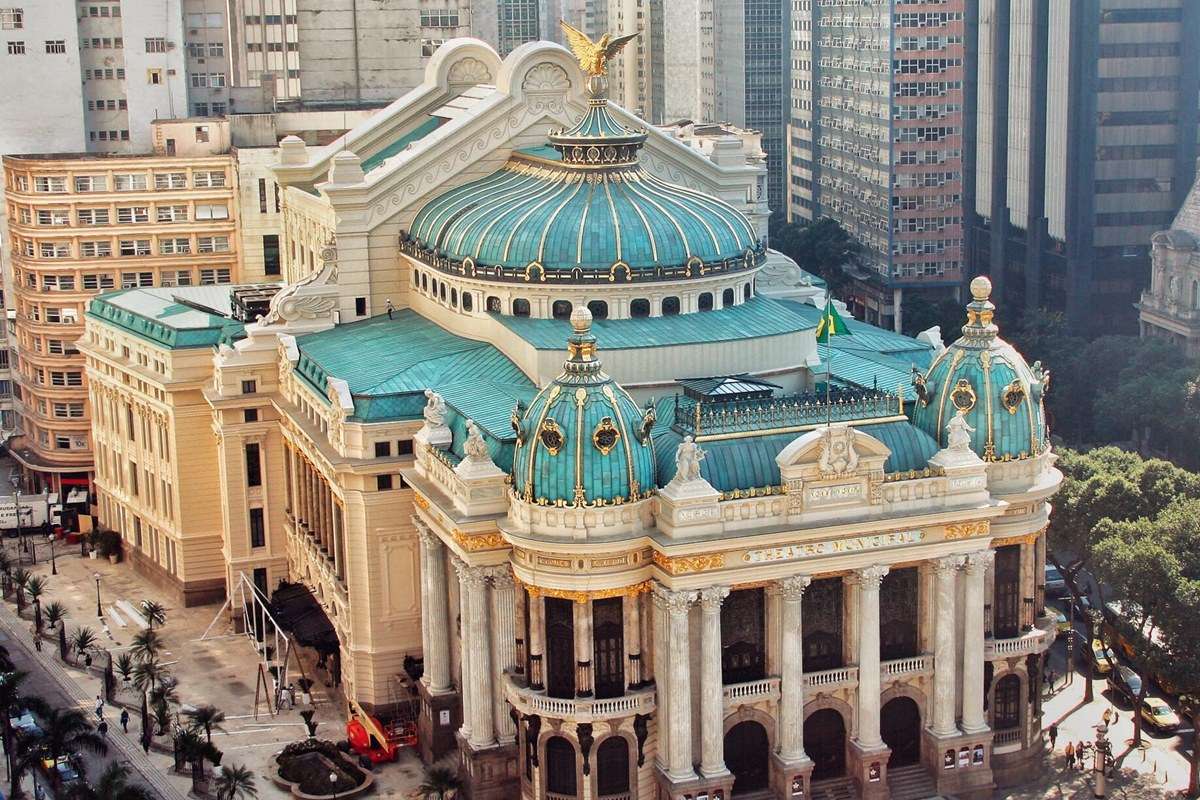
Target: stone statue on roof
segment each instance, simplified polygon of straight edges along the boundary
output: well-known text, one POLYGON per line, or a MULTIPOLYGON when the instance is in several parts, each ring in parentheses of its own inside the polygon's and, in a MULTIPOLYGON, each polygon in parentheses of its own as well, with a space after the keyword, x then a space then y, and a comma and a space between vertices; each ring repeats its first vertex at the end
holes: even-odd
POLYGON ((969 451, 971 447, 971 434, 976 430, 967 423, 960 410, 950 421, 946 427, 948 434, 947 448, 959 452, 969 451))
POLYGON ((675 456, 676 468, 676 473, 672 482, 688 482, 700 479, 700 464, 707 457, 702 449, 695 443, 692 435, 686 435, 683 440, 677 447, 675 456))
POLYGON ((431 427, 436 428, 444 425, 446 416, 446 404, 441 395, 429 389, 425 389, 425 394, 427 401, 423 411, 423 416, 427 425, 431 427))
POLYGON ((467 420, 466 424, 468 435, 464 447, 465 456, 467 460, 478 462, 490 461, 490 452, 479 427, 471 420, 467 420))

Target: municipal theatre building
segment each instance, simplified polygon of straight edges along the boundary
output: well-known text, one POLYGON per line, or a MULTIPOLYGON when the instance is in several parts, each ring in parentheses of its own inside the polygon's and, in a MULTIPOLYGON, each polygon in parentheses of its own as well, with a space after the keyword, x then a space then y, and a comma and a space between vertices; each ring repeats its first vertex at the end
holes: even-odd
POLYGON ((608 101, 603 65, 586 70, 561 46, 529 43, 502 60, 482 42, 462 39, 438 49, 422 85, 327 147, 284 138, 274 170, 283 195, 285 288, 211 286, 120 290, 93 300, 81 349, 88 357, 102 519, 123 534, 132 560, 187 602, 212 602, 248 580, 269 594, 282 584, 306 586, 328 620, 332 655, 350 708, 385 721, 410 695, 403 674, 415 675, 422 757, 456 758, 470 799, 721 800, 748 798, 987 796, 1028 773, 1042 753, 1040 675, 1056 629, 1044 610, 1045 531, 1050 499, 1060 483, 1042 409, 1050 375, 1000 338, 986 277, 972 282, 960 336, 907 338, 849 319, 818 342, 817 327, 833 311, 822 285, 766 245, 765 171, 756 138, 741 130, 705 139, 653 128, 608 101))

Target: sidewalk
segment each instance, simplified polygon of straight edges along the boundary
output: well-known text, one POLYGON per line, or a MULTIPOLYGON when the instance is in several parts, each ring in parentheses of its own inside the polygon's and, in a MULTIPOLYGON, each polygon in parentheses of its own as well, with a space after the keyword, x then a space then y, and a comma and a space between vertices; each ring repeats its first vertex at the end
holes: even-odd
MULTIPOLYGON (((152 599, 166 606, 166 624, 159 629, 166 645, 161 660, 179 681, 180 711, 202 705, 214 705, 227 715, 221 731, 213 730, 213 743, 225 754, 221 765, 241 764, 255 772, 259 800, 290 800, 291 795, 275 787, 266 776, 272 758, 288 743, 306 738, 300 707, 271 714, 264 697, 256 698, 259 664, 258 655, 247 637, 234 633, 220 604, 186 609, 174 606, 163 593, 136 574, 130 564, 80 557, 78 550, 58 554, 58 575, 51 575, 49 562, 25 568, 48 579, 42 607, 56 600, 68 608, 67 635, 82 626, 94 629, 101 646, 118 656, 145 625, 137 610, 143 599, 152 599), (98 619, 95 575, 99 575, 102 618, 98 619)), ((148 757, 141 751, 139 714, 133 712, 128 738, 120 733, 119 710, 110 704, 106 716, 110 724, 110 739, 121 740, 120 748, 132 751, 131 763, 143 764, 158 777, 151 783, 162 792, 163 800, 180 800, 191 788, 190 774, 174 775, 172 757, 152 749, 148 757)), ((345 738, 344 700, 328 682, 328 673, 315 670, 315 654, 300 648, 306 674, 316 682, 312 690, 318 738, 338 741, 345 738)), ((419 760, 412 752, 403 752, 399 763, 376 768, 376 791, 387 796, 404 797, 420 783, 422 772, 419 760)), ((37 657, 56 677, 74 685, 71 694, 90 710, 101 687, 99 678, 62 665, 57 656, 57 646, 47 641, 37 657)), ((16 625, 15 635, 29 646, 31 622, 18 619, 13 605, 5 602, 0 619, 16 625)), ((121 688, 118 674, 116 700, 134 705, 139 701, 134 690, 121 688)), ((156 737, 156 744, 171 745, 168 737, 156 737)), ((300 677, 292 663, 292 681, 300 677)))

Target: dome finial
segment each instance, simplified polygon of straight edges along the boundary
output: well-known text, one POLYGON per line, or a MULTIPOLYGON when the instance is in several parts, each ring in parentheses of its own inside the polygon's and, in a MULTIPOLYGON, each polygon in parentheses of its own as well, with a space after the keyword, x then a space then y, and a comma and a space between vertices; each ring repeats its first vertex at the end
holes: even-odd
POLYGON ((988 276, 980 275, 971 280, 970 286, 970 290, 974 299, 981 302, 989 300, 992 289, 992 284, 988 276))
POLYGON ((570 322, 575 332, 579 334, 587 334, 590 330, 593 317, 589 309, 585 306, 579 306, 574 309, 570 316, 570 322))
POLYGON ((572 329, 567 346, 568 357, 564 365, 564 374, 601 376, 600 362, 596 354, 596 339, 591 330, 593 318, 589 309, 585 305, 574 308, 569 318, 572 329))
POLYGON ((969 287, 973 301, 967 304, 967 320, 962 329, 964 338, 969 342, 984 346, 996 337, 999 328, 993 322, 995 307, 989 298, 992 291, 992 284, 988 276, 980 275, 971 280, 969 287))

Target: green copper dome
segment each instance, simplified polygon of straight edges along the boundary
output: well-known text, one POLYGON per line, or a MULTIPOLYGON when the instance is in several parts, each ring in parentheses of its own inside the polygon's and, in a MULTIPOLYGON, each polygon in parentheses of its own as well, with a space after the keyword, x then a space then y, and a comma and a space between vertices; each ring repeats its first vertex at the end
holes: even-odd
POLYGON ((550 133, 548 146, 516 152, 500 170, 435 197, 418 212, 406 237, 404 251, 447 271, 500 279, 598 281, 688 277, 755 267, 766 255, 751 222, 737 209, 716 197, 659 179, 642 169, 637 158, 647 133, 624 128, 610 113, 601 88, 599 96, 590 97, 588 112, 571 128, 550 133))
POLYGON ((962 328, 963 336, 937 357, 925 375, 916 374, 914 381, 919 397, 913 409, 913 423, 937 441, 941 448, 947 445, 947 426, 955 414, 961 413, 970 427, 972 449, 986 461, 1005 461, 1038 455, 1049 446, 1042 399, 1050 379, 1038 361, 1031 368, 1013 346, 998 337, 998 327, 993 323, 994 306, 989 300, 991 282, 981 275, 971 282, 972 301, 967 307, 968 322, 962 328))
POLYGON ((517 437, 513 458, 512 484, 517 495, 529 502, 554 505, 613 505, 647 498, 655 489, 655 461, 649 432, 654 420, 653 411, 640 409, 626 391, 604 373, 596 356, 595 337, 590 333, 591 314, 583 307, 575 309, 570 320, 574 330, 568 341, 568 358, 560 375, 537 394, 526 409, 519 402, 511 418, 517 437))

